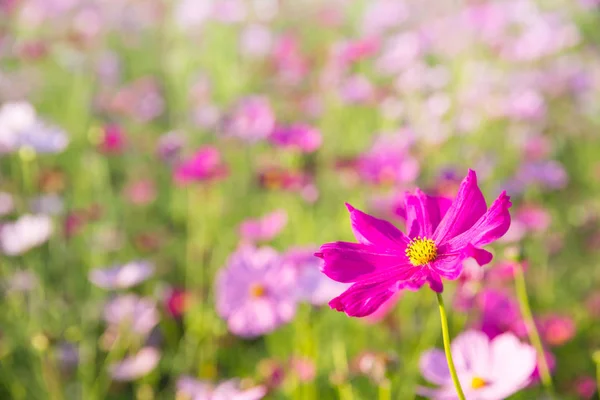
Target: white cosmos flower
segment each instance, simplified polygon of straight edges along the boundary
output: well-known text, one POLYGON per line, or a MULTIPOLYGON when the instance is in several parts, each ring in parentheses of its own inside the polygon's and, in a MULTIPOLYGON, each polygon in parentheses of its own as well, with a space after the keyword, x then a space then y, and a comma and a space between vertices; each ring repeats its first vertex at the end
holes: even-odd
POLYGON ((11 103, 6 103, 0 107, 0 154, 5 153, 11 153, 17 151, 22 148, 28 148, 32 149, 37 153, 57 153, 63 151, 68 144, 68 138, 65 132, 60 128, 50 125, 38 118, 32 105, 26 102, 13 102, 11 103))
POLYGON ((37 215, 27 214, 22 216, 17 220, 13 222, 5 224, 0 227, 0 250, 7 255, 12 256, 22 254, 33 248, 42 244, 48 240, 53 231, 51 218, 45 215, 37 215))

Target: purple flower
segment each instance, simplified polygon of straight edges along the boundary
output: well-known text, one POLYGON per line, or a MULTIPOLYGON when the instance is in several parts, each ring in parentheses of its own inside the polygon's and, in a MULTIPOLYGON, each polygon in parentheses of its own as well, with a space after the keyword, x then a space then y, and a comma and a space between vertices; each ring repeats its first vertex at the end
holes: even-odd
POLYGON ((196 400, 258 400, 263 398, 266 394, 266 388, 263 386, 259 386, 248 389, 240 389, 238 381, 234 379, 222 382, 215 386, 209 382, 199 381, 193 378, 185 376, 180 378, 177 382, 177 398, 181 397, 185 399, 196 400))
MULTIPOLYGON (((456 337, 452 343, 451 351, 457 371, 458 377, 467 399, 472 400, 502 400, 525 387, 530 381, 530 377, 536 366, 536 352, 532 346, 522 343, 511 333, 502 334, 491 341, 484 333, 471 330, 463 333, 456 337)), ((432 399, 443 400, 456 399, 456 390, 452 382, 444 351, 435 349, 427 351, 420 358, 420 369, 426 380, 440 386, 436 388, 420 387, 417 392, 432 399)))
POLYGON ((23 254, 29 250, 42 244, 48 240, 53 231, 52 222, 51 218, 45 215, 34 215, 26 214, 14 222, 4 224, 0 226, 0 251, 7 255, 12 256, 23 254))
POLYGON ((484 198, 478 186, 475 172, 470 169, 467 177, 462 182, 455 200, 445 214, 441 211, 437 200, 417 189, 416 194, 408 194, 405 201, 407 236, 389 222, 375 218, 356 209, 348 204, 353 232, 359 243, 339 242, 323 244, 316 255, 324 260, 323 272, 335 281, 346 283, 354 283, 347 291, 330 302, 330 306, 351 316, 363 317, 373 313, 398 290, 406 288, 416 290, 427 282, 435 292, 443 291, 442 278, 456 280, 462 272, 462 262, 471 256, 481 265, 489 263, 493 254, 481 248, 498 239, 508 230, 510 223, 509 208, 512 204, 504 191, 488 209, 484 198))
POLYGON ((126 329, 141 335, 147 335, 159 323, 159 315, 156 306, 152 300, 138 297, 138 296, 131 294, 115 297, 105 306, 104 313, 104 319, 110 325, 119 329, 126 329))
POLYGON ((268 99, 261 96, 252 96, 244 99, 237 104, 227 119, 225 120, 224 127, 226 134, 236 137, 249 142, 255 142, 267 138, 271 133, 275 125, 275 116, 268 99))
POLYGON ((327 303, 333 298, 339 295, 350 286, 347 284, 340 283, 333 280, 321 273, 323 262, 321 259, 314 257, 314 251, 307 249, 290 249, 284 256, 286 262, 296 268, 298 276, 296 286, 299 301, 306 301, 314 305, 319 306, 327 303))
POLYGON ((97 286, 102 288, 111 290, 118 289, 125 289, 135 286, 149 278, 154 272, 154 268, 151 263, 144 261, 133 261, 125 264, 114 266, 110 268, 100 269, 95 269, 89 272, 89 277, 90 281, 97 286))
POLYGON ((258 219, 248 219, 240 224, 239 231, 242 238, 249 242, 264 241, 270 241, 275 237, 283 230, 287 223, 288 218, 286 210, 278 209, 258 219))
POLYGON ((519 169, 512 180, 507 183, 508 189, 510 193, 521 193, 531 186, 538 186, 543 188, 552 190, 563 189, 568 183, 569 177, 564 167, 560 162, 553 160, 544 160, 546 161, 525 162, 519 169))
POLYGON ((287 126, 280 126, 276 127, 269 138, 270 142, 282 148, 294 149, 302 152, 309 153, 316 151, 321 146, 322 142, 321 133, 316 129, 310 126, 302 124, 295 124, 287 126))
POLYGON ((506 332, 521 333, 525 325, 517 302, 506 294, 496 290, 487 289, 478 295, 481 308, 481 331, 488 335, 489 338, 492 339, 501 334, 506 332))
POLYGON ((284 263, 276 251, 267 247, 257 249, 249 246, 241 248, 231 255, 225 268, 218 272, 216 284, 216 293, 217 313, 226 320, 230 331, 236 335, 249 338, 256 337, 271 332, 281 325, 291 321, 295 314, 296 308, 296 271, 284 263))
POLYGON ((183 185, 191 183, 217 179, 221 178, 227 175, 227 168, 221 159, 221 155, 217 149, 211 146, 206 146, 201 148, 190 158, 185 160, 174 169, 173 176, 175 181, 179 184, 183 185))
POLYGON ((7 103, 0 107, 0 154, 13 152, 23 148, 27 148, 31 149, 37 153, 57 153, 63 151, 67 146, 69 141, 65 132, 59 128, 49 125, 45 122, 39 119, 32 105, 25 102, 16 102, 12 103, 7 103))
POLYGON ((178 160, 181 150, 186 143, 185 137, 178 132, 173 131, 163 134, 159 139, 157 145, 156 152, 159 157, 164 161, 170 164, 178 160))
POLYGON ((160 353, 157 349, 150 347, 144 347, 137 354, 128 357, 117 363, 115 363, 109 366, 109 372, 113 379, 119 381, 132 381, 142 377, 148 374, 157 366, 160 359, 160 353))

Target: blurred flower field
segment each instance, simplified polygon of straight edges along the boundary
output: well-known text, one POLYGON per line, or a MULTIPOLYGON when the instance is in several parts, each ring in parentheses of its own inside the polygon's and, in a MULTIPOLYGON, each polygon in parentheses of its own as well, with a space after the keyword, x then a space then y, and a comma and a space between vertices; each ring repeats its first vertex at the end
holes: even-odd
POLYGON ((600 367, 600 1, 596 0, 438 0, 0 0, 0 399, 175 399, 179 400, 350 399, 597 399, 600 367))

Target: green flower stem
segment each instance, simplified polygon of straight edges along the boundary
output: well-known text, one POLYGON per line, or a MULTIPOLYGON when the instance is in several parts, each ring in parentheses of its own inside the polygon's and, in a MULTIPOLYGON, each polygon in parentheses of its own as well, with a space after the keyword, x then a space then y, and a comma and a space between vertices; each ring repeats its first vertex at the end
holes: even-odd
POLYGON ((451 352, 450 340, 449 333, 447 316, 443 299, 441 293, 436 293, 439 307, 441 321, 443 340, 445 353, 446 357, 452 380, 456 389, 457 395, 460 400, 466 400, 466 399, 459 381, 457 373, 454 364, 451 352))
POLYGON ((552 380, 549 369, 548 364, 538 331, 534 321, 529 302, 527 293, 526 284, 522 267, 520 263, 516 263, 515 272, 515 288, 521 313, 524 319, 530 341, 535 348, 538 355, 538 360, 540 376, 543 385, 550 395, 554 392, 552 380))

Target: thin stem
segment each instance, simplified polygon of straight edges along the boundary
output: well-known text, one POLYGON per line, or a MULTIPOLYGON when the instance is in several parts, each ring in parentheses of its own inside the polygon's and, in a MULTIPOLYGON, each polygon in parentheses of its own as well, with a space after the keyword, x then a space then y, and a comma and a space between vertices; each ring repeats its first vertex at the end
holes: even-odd
POLYGON ((597 393, 600 399, 600 350, 597 350, 599 351, 595 351, 592 355, 592 358, 596 365, 596 375, 597 385, 596 389, 597 393))
POLYGON ((535 324, 528 298, 525 280, 521 264, 517 262, 514 269, 515 273, 515 287, 520 310, 527 328, 529 339, 539 355, 538 360, 538 364, 541 381, 546 390, 551 394, 554 392, 552 380, 549 370, 548 364, 539 333, 535 324))
POLYGON ((452 380, 456 390, 459 399, 462 400, 466 400, 466 399, 459 381, 457 373, 454 364, 451 352, 448 324, 447 316, 445 308, 443 299, 441 293, 436 293, 439 307, 441 321, 443 341, 445 353, 446 357, 452 380))

